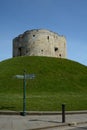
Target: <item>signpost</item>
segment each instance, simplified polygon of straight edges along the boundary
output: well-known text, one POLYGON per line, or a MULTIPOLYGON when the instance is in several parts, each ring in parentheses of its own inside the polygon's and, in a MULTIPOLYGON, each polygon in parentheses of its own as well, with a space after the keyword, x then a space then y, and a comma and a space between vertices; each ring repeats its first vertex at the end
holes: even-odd
POLYGON ((35 78, 35 74, 26 74, 24 70, 24 75, 16 75, 15 78, 19 79, 23 79, 23 116, 27 115, 26 114, 26 79, 34 79, 35 78))

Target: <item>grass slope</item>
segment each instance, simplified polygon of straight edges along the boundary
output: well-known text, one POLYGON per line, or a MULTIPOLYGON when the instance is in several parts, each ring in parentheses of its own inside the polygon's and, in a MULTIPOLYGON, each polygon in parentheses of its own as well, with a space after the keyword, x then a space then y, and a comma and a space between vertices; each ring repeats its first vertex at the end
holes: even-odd
POLYGON ((45 110, 52 111, 61 110, 61 105, 62 103, 66 103, 67 110, 83 110, 87 109, 87 67, 75 62, 69 60, 63 59, 44 57, 36 57, 30 56, 32 57, 19 57, 10 59, 0 62, 0 109, 3 110, 17 110, 21 111, 22 110, 23 94, 23 81, 20 79, 15 79, 14 76, 18 74, 23 76, 23 72, 25 69, 27 74, 32 74, 33 72, 36 76, 37 77, 33 80, 27 80, 27 86, 26 90, 27 94, 26 93, 27 106, 27 110, 45 110))

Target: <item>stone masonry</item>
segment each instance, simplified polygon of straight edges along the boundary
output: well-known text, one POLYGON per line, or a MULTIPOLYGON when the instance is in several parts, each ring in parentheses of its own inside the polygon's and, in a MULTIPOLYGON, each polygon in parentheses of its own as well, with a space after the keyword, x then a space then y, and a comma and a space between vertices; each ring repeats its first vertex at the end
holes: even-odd
POLYGON ((17 37, 13 39, 13 57, 22 56, 44 56, 53 57, 66 58, 66 40, 64 36, 61 36, 56 33, 53 32, 48 30, 42 29, 33 29, 35 30, 30 30, 25 32, 17 37))

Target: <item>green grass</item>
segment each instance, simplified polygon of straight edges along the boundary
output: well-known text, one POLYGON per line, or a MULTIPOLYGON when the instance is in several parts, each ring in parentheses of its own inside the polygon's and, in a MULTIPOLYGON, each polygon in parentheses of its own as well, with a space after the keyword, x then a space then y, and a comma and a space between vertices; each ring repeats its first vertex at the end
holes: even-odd
POLYGON ((0 62, 0 109, 3 110, 15 110, 20 111, 22 110, 23 98, 23 81, 20 79, 15 79, 14 76, 18 74, 23 76, 23 72, 25 69, 27 74, 32 74, 33 72, 36 76, 36 78, 32 80, 27 80, 27 86, 26 90, 27 94, 26 93, 27 107, 27 111, 54 111, 61 110, 61 104, 65 102, 67 110, 86 110, 87 108, 87 67, 76 62, 70 60, 64 59, 55 58, 43 57, 36 57, 30 56, 32 57, 19 57, 10 59, 0 62))

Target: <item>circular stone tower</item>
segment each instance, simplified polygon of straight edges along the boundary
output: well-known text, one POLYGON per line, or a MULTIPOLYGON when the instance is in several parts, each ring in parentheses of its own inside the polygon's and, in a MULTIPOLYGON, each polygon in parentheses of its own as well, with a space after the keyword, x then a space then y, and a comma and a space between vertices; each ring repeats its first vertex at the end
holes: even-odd
POLYGON ((64 36, 61 36, 56 33, 53 32, 48 30, 42 29, 36 29, 34 30, 30 30, 25 32, 17 37, 13 39, 13 57, 22 56, 42 56, 55 57, 66 58, 66 40, 64 36))

